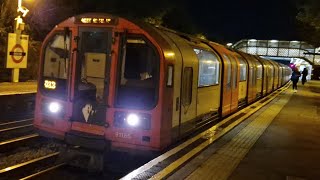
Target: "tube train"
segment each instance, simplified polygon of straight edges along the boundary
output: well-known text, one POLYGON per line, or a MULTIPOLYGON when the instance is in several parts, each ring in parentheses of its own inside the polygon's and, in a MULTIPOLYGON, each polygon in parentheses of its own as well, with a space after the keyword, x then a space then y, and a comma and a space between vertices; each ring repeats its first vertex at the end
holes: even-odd
POLYGON ((210 122, 223 118, 279 88, 289 81, 291 68, 273 61, 229 49, 222 45, 168 29, 140 22, 135 22, 107 14, 88 13, 72 17, 57 25, 47 36, 43 43, 41 50, 39 76, 34 125, 40 135, 52 137, 62 140, 69 144, 97 150, 131 150, 158 151, 164 149, 183 136, 210 122))

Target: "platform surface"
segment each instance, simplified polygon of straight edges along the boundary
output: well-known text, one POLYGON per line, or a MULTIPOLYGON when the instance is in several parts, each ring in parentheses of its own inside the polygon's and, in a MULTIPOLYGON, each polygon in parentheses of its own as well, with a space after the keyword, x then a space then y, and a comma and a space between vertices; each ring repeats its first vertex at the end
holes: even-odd
POLYGON ((205 150, 179 170, 173 174, 167 179, 214 179, 221 180, 225 179, 238 180, 307 180, 320 179, 320 81, 308 81, 303 87, 299 81, 297 94, 290 87, 265 107, 251 116, 242 129, 224 136, 214 145, 205 150))
POLYGON ((21 94, 36 93, 37 89, 37 82, 19 82, 15 83, 5 82, 1 82, 0 85, 0 96, 3 95, 10 95, 21 94))

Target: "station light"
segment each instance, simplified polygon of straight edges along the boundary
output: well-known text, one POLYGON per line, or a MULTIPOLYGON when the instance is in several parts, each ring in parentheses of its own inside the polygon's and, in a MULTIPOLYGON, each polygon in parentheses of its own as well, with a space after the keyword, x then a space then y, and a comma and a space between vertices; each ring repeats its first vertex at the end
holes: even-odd
POLYGON ((277 43, 279 41, 277 40, 270 40, 271 43, 277 43))

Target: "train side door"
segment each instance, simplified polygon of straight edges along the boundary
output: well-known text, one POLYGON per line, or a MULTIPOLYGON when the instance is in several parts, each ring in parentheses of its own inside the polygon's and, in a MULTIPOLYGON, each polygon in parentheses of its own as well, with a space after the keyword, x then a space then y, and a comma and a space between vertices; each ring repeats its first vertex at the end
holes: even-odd
POLYGON ((165 33, 172 41, 172 46, 175 53, 175 64, 173 69, 174 73, 174 78, 173 87, 174 91, 173 108, 174 109, 172 123, 173 133, 172 137, 178 137, 186 132, 191 130, 194 128, 195 124, 197 101, 197 91, 198 65, 198 61, 196 55, 194 51, 191 47, 186 40, 172 33, 165 33))
POLYGON ((247 87, 247 102, 249 103, 253 101, 255 99, 256 95, 256 91, 255 86, 256 86, 255 81, 256 77, 255 72, 255 65, 254 65, 252 60, 251 57, 245 56, 245 59, 248 64, 249 69, 248 70, 248 75, 247 82, 248 80, 247 87))
POLYGON ((238 105, 239 85, 238 77, 239 77, 238 63, 236 59, 235 58, 230 56, 232 69, 231 73, 232 75, 231 90, 232 88, 231 97, 231 112, 233 112, 237 110, 238 109, 238 105))
POLYGON ((266 85, 267 93, 268 95, 272 90, 272 86, 271 79, 272 81, 271 72, 271 65, 269 63, 268 61, 266 67, 267 65, 267 71, 266 75, 267 77, 267 81, 266 85))
POLYGON ((75 89, 73 113, 72 118, 73 122, 72 129, 77 130, 92 132, 92 130, 88 130, 86 125, 86 128, 81 127, 81 124, 89 124, 96 125, 94 131, 98 134, 102 135, 104 131, 104 127, 106 116, 106 111, 108 99, 110 72, 112 33, 111 29, 103 28, 92 28, 84 27, 79 29, 78 55, 76 64, 75 83, 75 89))
POLYGON ((182 134, 194 128, 195 125, 194 120, 196 118, 197 93, 197 86, 198 70, 197 61, 196 55, 193 51, 193 49, 190 49, 191 51, 190 52, 189 49, 183 50, 181 51, 184 51, 183 56, 183 63, 181 71, 181 81, 177 83, 181 83, 181 91, 180 98, 181 96, 180 109, 180 133, 182 134))
POLYGON ((223 90, 222 107, 222 117, 224 117, 226 115, 230 114, 231 108, 232 92, 231 85, 232 71, 231 62, 229 58, 229 57, 224 54, 223 53, 223 57, 224 61, 223 60, 224 66, 224 71, 223 86, 223 90))

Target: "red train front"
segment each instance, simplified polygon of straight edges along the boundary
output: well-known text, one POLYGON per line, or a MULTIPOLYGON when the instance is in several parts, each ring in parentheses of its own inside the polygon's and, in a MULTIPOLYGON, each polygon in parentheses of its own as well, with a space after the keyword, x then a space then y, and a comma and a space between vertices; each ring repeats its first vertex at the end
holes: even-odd
POLYGON ((164 63, 162 54, 157 44, 147 33, 137 26, 124 19, 102 14, 86 14, 70 18, 56 26, 44 41, 41 54, 41 60, 40 77, 36 105, 36 109, 34 125, 42 135, 51 136, 62 139, 71 144, 97 149, 114 148, 129 148, 151 150, 159 150, 170 142, 170 138, 166 137, 163 142, 160 138, 160 127, 166 125, 160 123, 161 118, 166 118, 170 113, 163 113, 163 101, 167 97, 163 97, 164 85, 160 79, 164 79, 163 71, 164 63))
POLYGON ((70 18, 56 26, 47 37, 43 43, 41 54, 41 60, 34 126, 38 129, 41 135, 55 137, 63 140, 70 144, 93 149, 103 150, 108 149, 157 151, 166 147, 176 140, 215 120, 226 116, 270 93, 287 83, 291 73, 290 68, 275 62, 243 53, 233 51, 221 45, 167 29, 138 22, 134 23, 125 19, 104 14, 85 14, 70 18))

